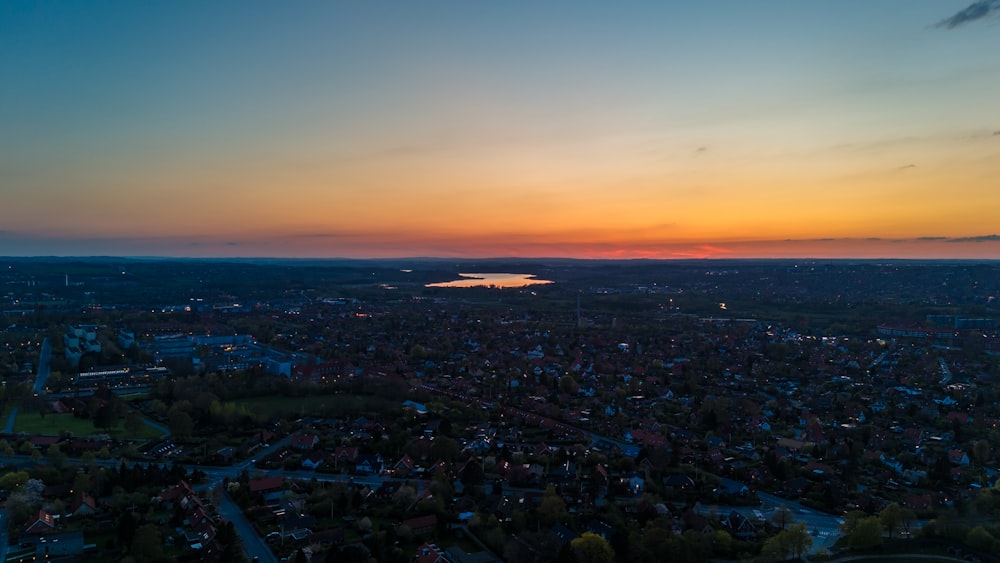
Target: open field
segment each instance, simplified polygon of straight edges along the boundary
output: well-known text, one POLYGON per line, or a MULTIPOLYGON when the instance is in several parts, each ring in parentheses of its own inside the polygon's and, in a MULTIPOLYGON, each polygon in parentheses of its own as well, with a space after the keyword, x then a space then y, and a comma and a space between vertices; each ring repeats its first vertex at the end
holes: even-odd
MULTIPOLYGON (((128 439, 151 439, 159 437, 160 433, 154 428, 144 425, 135 433, 128 433, 121 422, 107 431, 95 427, 91 419, 78 418, 69 413, 47 414, 43 417, 38 412, 26 412, 22 409, 18 412, 13 429, 15 433, 23 433, 31 435, 58 435, 62 432, 69 432, 75 436, 86 436, 100 434, 107 434, 113 437, 128 439)), ((5 422, 9 413, 5 411, 1 417, 5 422)))

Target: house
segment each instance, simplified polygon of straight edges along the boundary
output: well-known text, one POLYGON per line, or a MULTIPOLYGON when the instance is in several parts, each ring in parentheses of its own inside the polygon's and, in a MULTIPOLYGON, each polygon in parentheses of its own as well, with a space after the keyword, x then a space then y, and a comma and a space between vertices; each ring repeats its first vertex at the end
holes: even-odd
POLYGON ((74 516, 88 516, 94 514, 96 511, 96 501, 88 494, 81 491, 75 495, 71 503, 69 512, 74 516))
POLYGON ((446 549, 445 552, 450 561, 457 563, 502 563, 503 560, 488 551, 479 551, 471 553, 465 552, 460 546, 454 545, 446 549))
POLYGON ((58 436, 31 436, 29 441, 35 449, 46 451, 52 446, 58 444, 62 439, 58 436))
POLYGON ((635 475, 628 478, 622 478, 622 483, 629 495, 636 496, 640 495, 645 491, 644 480, 640 477, 635 475))
POLYGON ((354 463, 359 453, 357 447, 340 446, 335 449, 334 454, 335 460, 338 464, 342 462, 354 463))
POLYGON ((604 466, 600 464, 595 464, 595 470, 594 479, 599 487, 606 487, 609 483, 609 476, 607 470, 604 466))
POLYGON ((303 468, 315 470, 326 462, 328 456, 327 452, 319 451, 311 452, 302 456, 301 464, 303 468))
POLYGON ((957 449, 953 449, 948 452, 948 461, 954 465, 969 465, 970 460, 967 454, 961 450, 957 449))
POLYGON ((24 528, 24 534, 45 534, 53 532, 57 526, 52 515, 43 510, 40 510, 36 515, 29 519, 24 528))
POLYGON ((816 475, 830 475, 835 474, 834 470, 828 465, 811 459, 804 467, 805 471, 811 472, 816 475))
POLYGON ((924 433, 921 428, 911 427, 904 431, 903 439, 904 443, 915 445, 921 445, 924 440, 924 433))
POLYGON ((316 544, 327 547, 341 544, 343 542, 345 531, 343 527, 337 527, 312 533, 308 539, 308 543, 312 544, 316 544))
POLYGON ((591 520, 587 525, 587 531, 600 536, 606 540, 610 540, 614 534, 615 530, 611 525, 599 520, 591 520))
POLYGON ((438 519, 436 515, 432 514, 404 520, 399 526, 404 526, 410 529, 415 536, 427 536, 434 533, 438 524, 438 519))
POLYGON ((686 528, 690 529, 702 534, 710 534, 714 533, 714 529, 707 518, 699 514, 696 509, 689 507, 682 515, 682 519, 686 528))
POLYGON ((427 408, 424 404, 408 400, 402 403, 403 408, 408 409, 413 411, 419 415, 425 415, 429 412, 427 408))
POLYGON ((291 447, 301 450, 309 450, 314 448, 319 442, 318 436, 311 434, 304 434, 300 433, 292 436, 290 443, 291 447))
POLYGON ((691 491, 695 490, 695 482, 689 476, 680 474, 671 474, 663 479, 664 486, 665 486, 671 489, 682 491, 691 491))
POLYGON ((747 517, 733 509, 722 521, 723 526, 735 537, 745 541, 753 540, 756 536, 756 528, 753 522, 747 517))
POLYGON ((21 537, 20 544, 26 547, 33 547, 35 551, 33 561, 76 561, 85 552, 84 534, 82 530, 71 531, 44 535, 26 535, 21 537))
POLYGON ((284 484, 284 478, 280 476, 269 477, 251 480, 248 485, 251 492, 254 493, 265 493, 277 490, 282 488, 284 484))
POLYGON ((771 425, 767 416, 762 414, 756 414, 751 416, 747 426, 749 431, 754 432, 771 432, 771 425))
POLYGON ((947 419, 953 423, 966 424, 972 421, 972 419, 967 412, 954 411, 947 412, 947 419))
POLYGON ((561 523, 557 523, 551 528, 550 532, 556 537, 559 544, 563 545, 568 543, 580 536, 561 523))
POLYGON ((922 495, 914 494, 907 495, 904 499, 903 505, 916 511, 924 511, 929 510, 932 506, 932 498, 931 494, 927 493, 922 495))
POLYGON ((719 487, 714 490, 715 493, 721 495, 735 495, 744 496, 750 493, 748 486, 738 481, 726 478, 721 478, 720 481, 719 487))
POLYGON ((551 448, 543 442, 534 447, 533 456, 538 456, 547 455, 551 453, 551 448))
POLYGON ((796 477, 785 482, 782 486, 783 493, 786 498, 797 498, 804 495, 809 486, 809 482, 803 477, 796 477))
POLYGON ((364 455, 362 456, 358 456, 355 462, 355 472, 366 474, 378 474, 382 472, 384 460, 380 455, 364 455))
POLYGON ((391 470, 397 477, 407 477, 415 467, 415 462, 408 454, 404 454, 396 463, 392 465, 391 470))
POLYGON ((426 542, 418 548, 414 559, 414 563, 450 563, 443 550, 434 544, 426 542))

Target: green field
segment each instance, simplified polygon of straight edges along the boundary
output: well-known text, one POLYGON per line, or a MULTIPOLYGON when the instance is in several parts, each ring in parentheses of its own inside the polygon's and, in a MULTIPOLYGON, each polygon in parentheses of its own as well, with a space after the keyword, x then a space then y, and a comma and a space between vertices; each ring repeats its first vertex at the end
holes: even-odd
MULTIPOLYGON (((76 436, 86 436, 106 433, 113 437, 138 440, 158 438, 161 432, 144 424, 137 433, 128 433, 121 422, 107 431, 95 427, 90 419, 78 418, 69 413, 47 414, 43 417, 37 412, 26 412, 22 409, 18 412, 13 429, 15 433, 23 433, 31 435, 58 435, 62 432, 69 432, 76 436)), ((5 424, 10 411, 5 411, 2 416, 2 420, 5 424)))

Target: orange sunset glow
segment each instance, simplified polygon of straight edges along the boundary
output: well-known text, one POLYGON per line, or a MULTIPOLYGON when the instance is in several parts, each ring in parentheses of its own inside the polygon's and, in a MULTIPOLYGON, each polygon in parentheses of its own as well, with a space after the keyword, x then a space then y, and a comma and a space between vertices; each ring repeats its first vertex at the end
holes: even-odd
POLYGON ((931 1, 880 2, 750 3, 731 1, 702 6, 673 3, 540 5, 518 2, 499 5, 323 3, 290 7, 264 3, 181 3, 169 9, 128 3, 61 8, 15 3, 0 7, 0 65, 7 80, 0 107, 0 255, 367 257, 439 256, 462 257, 698 258, 797 257, 1000 258, 1000 123, 995 96, 1000 89, 1000 39, 991 13, 980 21, 949 18, 952 5, 931 1))

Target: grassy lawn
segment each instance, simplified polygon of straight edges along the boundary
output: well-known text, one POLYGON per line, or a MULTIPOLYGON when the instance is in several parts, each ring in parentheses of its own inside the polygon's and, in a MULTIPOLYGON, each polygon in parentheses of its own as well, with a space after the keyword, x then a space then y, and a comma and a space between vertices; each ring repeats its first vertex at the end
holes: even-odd
MULTIPOLYGON (((78 418, 69 413, 53 414, 46 414, 43 418, 38 412, 27 412, 20 410, 17 415, 14 426, 14 433, 57 435, 64 431, 70 432, 75 436, 86 436, 106 433, 114 437, 129 439, 151 439, 159 437, 160 433, 155 429, 143 424, 137 433, 128 433, 121 422, 106 432, 102 429, 96 428, 90 419, 78 418)), ((2 416, 5 423, 9 413, 5 412, 2 416)))

